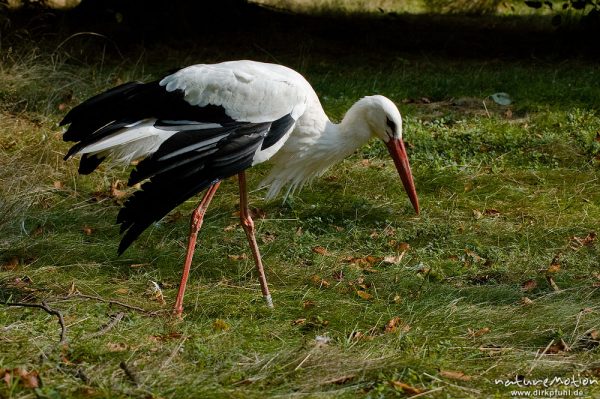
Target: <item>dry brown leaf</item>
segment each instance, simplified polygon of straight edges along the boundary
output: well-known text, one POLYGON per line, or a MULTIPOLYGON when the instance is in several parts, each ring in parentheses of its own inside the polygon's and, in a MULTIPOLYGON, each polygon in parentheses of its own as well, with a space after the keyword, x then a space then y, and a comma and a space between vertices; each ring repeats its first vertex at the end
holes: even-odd
POLYGON ((60 181, 54 181, 53 183, 53 187, 56 189, 62 189, 64 187, 64 183, 60 181))
POLYGON ((557 354, 562 352, 566 352, 570 351, 570 348, 562 338, 558 341, 558 342, 554 343, 548 347, 542 348, 541 351, 545 351, 545 354, 557 354))
POLYGON ((526 292, 531 291, 537 287, 537 283, 535 280, 531 279, 527 280, 521 284, 521 289, 526 292))
POLYGON ((423 393, 424 391, 420 389, 407 384, 399 381, 391 381, 391 383, 394 388, 402 390, 409 397, 423 393))
POLYGON ((247 254, 244 253, 240 255, 227 255, 228 259, 232 260, 233 261, 239 261, 247 259, 247 254))
POLYGON ((238 225, 237 223, 233 223, 235 224, 231 224, 223 228, 223 231, 227 232, 232 231, 236 229, 237 229, 238 225))
POLYGON ((115 199, 121 199, 125 197, 127 195, 126 192, 121 190, 122 187, 123 189, 123 183, 119 180, 117 180, 111 183, 110 193, 110 196, 115 199))
POLYGON ((386 263, 395 265, 399 264, 402 260, 406 252, 407 251, 404 251, 398 255, 392 255, 386 256, 383 258, 383 262, 386 263))
POLYGON ((451 379, 455 380, 464 381, 469 381, 473 378, 472 377, 464 374, 464 373, 460 371, 440 370, 440 376, 451 379))
POLYGON ((44 226, 40 224, 30 233, 33 236, 39 236, 43 234, 44 232, 44 226))
POLYGON ((362 298, 362 299, 369 300, 370 300, 374 297, 366 291, 358 290, 356 292, 358 296, 362 298))
POLYGON ((479 337, 486 334, 490 332, 492 330, 488 327, 486 327, 476 330, 474 330, 470 328, 468 328, 468 335, 470 338, 474 338, 479 337))
POLYGON ((110 342, 106 344, 106 345, 109 352, 122 352, 127 350, 128 349, 128 345, 124 343, 114 343, 110 342))
POLYGON ((321 255, 325 256, 329 255, 329 253, 326 248, 325 248, 321 246, 315 246, 317 247, 313 247, 312 250, 313 252, 318 254, 321 255))
POLYGON ((498 210, 494 209, 485 209, 483 213, 485 216, 496 217, 500 216, 500 212, 498 210))
POLYGON ((317 275, 313 275, 311 278, 311 280, 314 284, 320 288, 322 287, 327 288, 330 286, 330 283, 326 280, 317 275))
POLYGON ((306 323, 307 319, 305 318, 300 318, 295 320, 290 323, 294 326, 298 325, 302 325, 306 323))
POLYGON ((344 277, 343 270, 337 270, 339 271, 334 271, 332 274, 333 279, 337 281, 342 281, 344 277))
POLYGON ((1 264, 0 265, 0 270, 4 270, 9 271, 15 270, 19 265, 19 257, 17 256, 13 256, 1 264))
POLYGON ((84 235, 90 236, 94 233, 94 229, 92 227, 85 225, 84 227, 83 225, 82 231, 84 235))
POLYGON ((577 251, 580 249, 584 246, 591 246, 595 241, 597 237, 596 233, 592 231, 585 237, 580 237, 574 236, 570 238, 569 245, 569 249, 570 247, 573 251, 577 251))
POLYGON ((394 317, 386 323, 384 330, 384 333, 393 333, 399 330, 402 332, 407 332, 411 329, 410 325, 403 323, 402 322, 400 317, 394 317))
POLYGON ((552 289, 556 292, 560 291, 560 289, 554 280, 554 279, 551 275, 547 274, 546 277, 547 280, 552 289))
POLYGON ((478 254, 471 250, 467 249, 465 249, 465 253, 467 258, 465 263, 485 263, 486 259, 478 255, 478 254))
POLYGON ((152 335, 148 337, 149 340, 155 342, 164 342, 181 338, 184 335, 180 332, 179 332, 174 331, 167 334, 157 335, 152 335))
POLYGON ((316 306, 316 302, 311 300, 307 300, 303 302, 303 307, 304 309, 308 309, 312 308, 316 306))
POLYGON ((533 300, 529 299, 531 298, 526 297, 522 297, 521 299, 521 303, 524 305, 529 305, 533 304, 533 300))
POLYGON ((322 385, 330 384, 334 384, 339 385, 344 384, 349 381, 355 378, 355 374, 348 374, 350 375, 345 375, 328 380, 322 383, 322 385))
POLYGON ((223 320, 221 319, 217 319, 213 322, 213 326, 212 324, 213 329, 220 331, 225 331, 230 329, 230 325, 223 320))
POLYGON ((37 371, 33 371, 29 372, 23 369, 17 368, 18 369, 13 369, 13 373, 17 374, 21 382, 25 388, 39 388, 39 375, 37 371))
POLYGON ((132 264, 131 263, 130 268, 140 268, 145 267, 151 265, 148 263, 141 263, 137 264, 132 264))
POLYGON ((261 239, 264 244, 272 242, 276 239, 276 237, 273 233, 267 232, 261 236, 261 239))

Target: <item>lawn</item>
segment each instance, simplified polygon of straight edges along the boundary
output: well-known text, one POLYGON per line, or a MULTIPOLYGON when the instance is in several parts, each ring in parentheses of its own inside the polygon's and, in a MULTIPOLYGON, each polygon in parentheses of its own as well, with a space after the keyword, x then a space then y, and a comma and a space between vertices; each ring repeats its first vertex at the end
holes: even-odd
MULTIPOLYGON (((59 318, 39 308, 0 306, 0 398, 110 397, 178 398, 187 397, 400 397, 420 395, 427 398, 510 397, 511 391, 545 389, 541 380, 559 377, 576 381, 547 383, 549 389, 581 390, 581 397, 600 397, 600 247, 596 235, 600 228, 600 71, 597 63, 583 60, 455 60, 423 54, 365 57, 313 54, 310 48, 272 53, 256 47, 229 52, 201 50, 130 49, 120 56, 77 57, 61 48, 45 49, 29 45, 2 53, 0 67, 0 299, 4 302, 45 303, 64 317, 66 340, 61 344, 59 318), (183 263, 189 214, 199 199, 189 201, 151 228, 121 257, 116 256, 119 234, 115 219, 120 206, 133 189, 123 186, 129 170, 106 166, 90 176, 77 176, 77 160, 62 161, 69 144, 62 142, 59 121, 70 108, 91 95, 127 80, 156 78, 175 65, 220 61, 233 57, 282 62, 302 72, 315 87, 330 118, 338 122, 355 99, 378 92, 396 101, 404 117, 404 131, 422 211, 415 216, 383 144, 373 141, 292 198, 265 202, 262 191, 251 191, 260 245, 275 305, 271 310, 263 304, 251 256, 237 217, 237 181, 226 181, 213 201, 200 236, 188 286, 183 321, 170 316, 183 263), (497 105, 489 95, 506 91, 513 101, 509 106, 497 105), (504 381, 534 384, 527 387, 505 386, 504 381)), ((253 188, 269 170, 263 164, 248 173, 253 188)))

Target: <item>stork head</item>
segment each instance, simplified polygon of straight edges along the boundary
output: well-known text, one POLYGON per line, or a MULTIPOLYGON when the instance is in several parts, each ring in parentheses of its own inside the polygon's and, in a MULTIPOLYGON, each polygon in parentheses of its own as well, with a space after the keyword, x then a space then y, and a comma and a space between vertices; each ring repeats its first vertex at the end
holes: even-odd
POLYGON ((419 213, 419 204, 411 170, 406 151, 402 138, 402 119, 399 110, 393 102, 384 96, 378 95, 365 97, 357 103, 363 110, 363 116, 372 136, 383 140, 393 160, 407 194, 417 214, 419 213))

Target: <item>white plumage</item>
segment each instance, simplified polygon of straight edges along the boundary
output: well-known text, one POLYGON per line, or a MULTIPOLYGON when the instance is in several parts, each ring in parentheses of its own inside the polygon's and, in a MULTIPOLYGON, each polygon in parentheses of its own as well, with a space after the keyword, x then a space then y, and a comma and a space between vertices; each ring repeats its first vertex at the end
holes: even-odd
POLYGON ((266 197, 273 198, 286 186, 288 195, 322 174, 331 166, 349 155, 372 138, 380 138, 388 149, 415 210, 419 211, 418 201, 402 136, 402 121, 399 111, 392 101, 380 95, 363 97, 351 107, 339 124, 332 123, 326 115, 314 90, 301 74, 284 66, 244 60, 208 65, 196 65, 184 68, 157 81, 148 83, 130 82, 89 99, 70 111, 60 124, 71 124, 62 138, 76 143, 65 156, 81 155, 80 173, 89 174, 106 158, 122 163, 140 161, 131 173, 128 185, 145 182, 127 201, 116 219, 124 234, 119 247, 120 254, 149 226, 163 217, 178 205, 199 192, 207 190, 204 199, 194 213, 184 272, 176 305, 176 313, 181 313, 184 289, 198 231, 205 211, 221 180, 237 174, 240 180, 241 220, 251 245, 265 299, 270 303, 270 296, 254 235, 254 227, 248 211, 244 171, 254 165, 270 160, 273 168, 260 185, 267 188, 266 197))

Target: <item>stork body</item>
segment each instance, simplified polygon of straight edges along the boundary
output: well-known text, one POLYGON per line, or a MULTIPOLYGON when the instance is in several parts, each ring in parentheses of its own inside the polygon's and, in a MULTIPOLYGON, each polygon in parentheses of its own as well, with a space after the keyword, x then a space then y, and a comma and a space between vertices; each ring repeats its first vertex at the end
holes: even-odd
POLYGON ((239 178, 241 223, 247 235, 256 265, 263 295, 268 305, 272 304, 248 206, 245 169, 270 159, 274 162, 271 172, 261 184, 268 187, 267 198, 275 197, 284 186, 288 186, 286 195, 322 173, 330 166, 344 158, 373 137, 378 137, 386 143, 414 207, 418 213, 418 202, 408 162, 402 141, 402 123, 400 114, 393 102, 382 96, 366 97, 358 101, 348 112, 340 124, 332 124, 325 114, 314 90, 300 74, 284 66, 250 61, 233 61, 218 64, 189 66, 152 83, 129 82, 90 98, 69 112, 60 124, 71 124, 62 138, 76 143, 65 156, 81 155, 79 173, 90 174, 106 157, 121 163, 140 161, 131 173, 128 184, 144 183, 126 202, 116 218, 123 234, 118 253, 123 253, 143 231, 184 201, 205 190, 205 195, 192 216, 188 249, 175 309, 175 314, 182 314, 183 297, 197 237, 205 213, 222 180, 237 174, 239 178))

